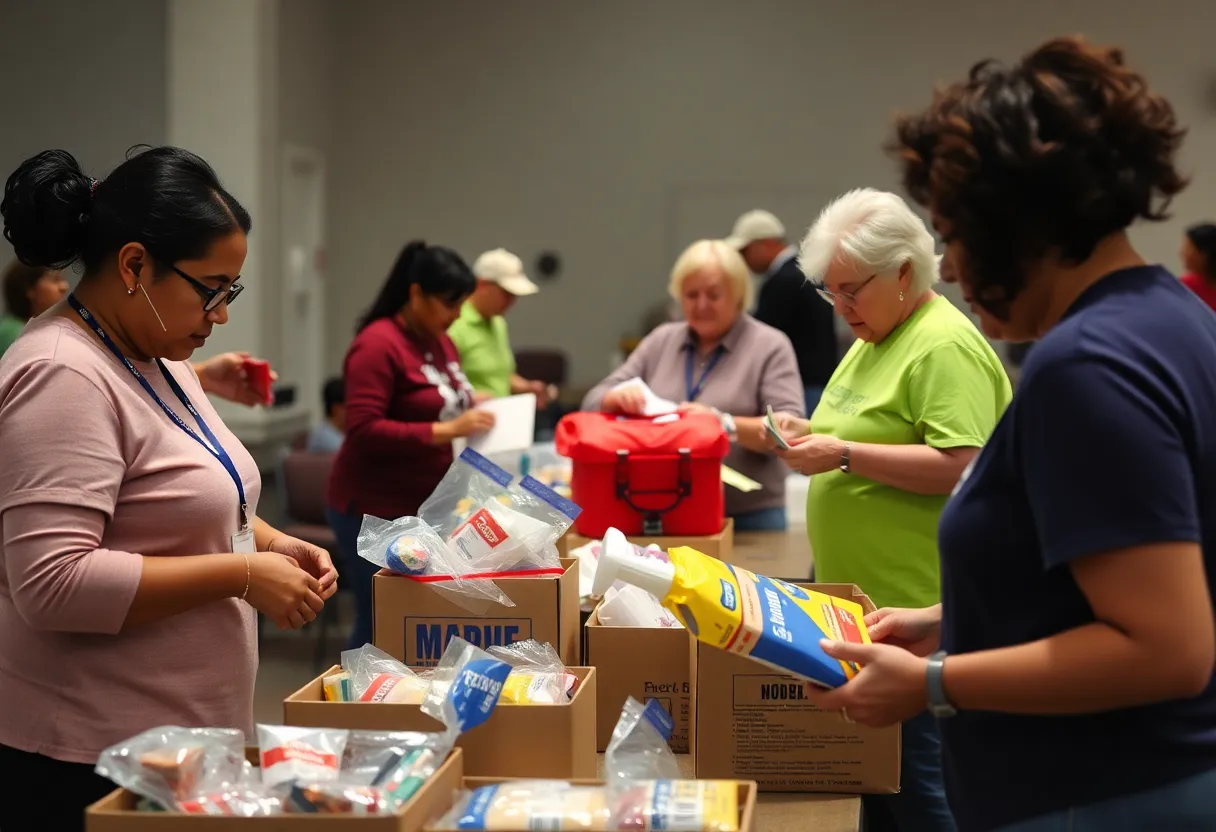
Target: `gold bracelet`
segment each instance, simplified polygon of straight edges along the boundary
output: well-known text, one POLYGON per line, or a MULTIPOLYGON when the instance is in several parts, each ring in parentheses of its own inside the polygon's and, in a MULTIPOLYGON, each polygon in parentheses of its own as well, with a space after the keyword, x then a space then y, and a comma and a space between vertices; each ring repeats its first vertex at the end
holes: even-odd
POLYGON ((247 575, 246 586, 241 596, 240 600, 246 600, 251 584, 251 565, 248 553, 242 553, 245 560, 247 575))

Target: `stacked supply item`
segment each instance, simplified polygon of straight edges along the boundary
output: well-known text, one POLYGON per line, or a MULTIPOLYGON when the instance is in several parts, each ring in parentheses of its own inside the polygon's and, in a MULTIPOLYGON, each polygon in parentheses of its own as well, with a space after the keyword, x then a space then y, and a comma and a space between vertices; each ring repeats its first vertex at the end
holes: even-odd
POLYGON ((689 832, 738 832, 740 824, 739 784, 734 781, 682 780, 678 765, 666 742, 672 726, 664 709, 653 702, 645 706, 632 698, 626 702, 605 757, 607 780, 603 785, 581 785, 555 780, 515 780, 477 788, 462 796, 453 809, 432 827, 435 831, 474 830, 560 829, 569 830, 685 830, 689 832))
POLYGON ((95 771, 145 799, 144 808, 177 813, 253 817, 301 813, 388 815, 397 813, 431 777, 447 757, 460 734, 487 721, 496 704, 512 666, 464 642, 454 642, 435 672, 422 709, 446 727, 439 733, 350 731, 343 729, 258 725, 260 767, 245 760, 243 733, 235 730, 167 726, 149 730, 102 752, 95 771))
POLYGON ((592 592, 602 594, 619 579, 655 595, 699 641, 714 647, 751 658, 773 668, 830 688, 840 686, 857 674, 857 665, 830 657, 821 649, 821 639, 870 643, 862 608, 858 603, 758 575, 707 556, 686 546, 669 550, 669 563, 641 556, 617 529, 607 530, 592 592))
MULTIPOLYGON (((444 681, 435 682, 436 669, 415 671, 373 645, 342 652, 342 672, 324 678, 325 701, 377 702, 422 705, 432 690, 442 697, 444 681)), ((579 680, 564 664, 553 647, 530 639, 507 646, 491 646, 486 653, 507 664, 510 669, 502 687, 500 701, 512 704, 557 704, 568 702, 576 690, 579 680)), ((460 650, 479 651, 476 647, 456 637, 449 645, 445 654, 460 655, 460 650)))
POLYGON ((579 515, 580 508, 529 475, 514 483, 510 474, 473 450, 466 449, 454 462, 434 492, 420 508, 418 516, 387 520, 365 515, 357 544, 359 556, 378 566, 433 586, 467 609, 482 615, 492 602, 507 606, 515 605, 494 582, 493 578, 559 576, 563 573, 556 542, 579 515))

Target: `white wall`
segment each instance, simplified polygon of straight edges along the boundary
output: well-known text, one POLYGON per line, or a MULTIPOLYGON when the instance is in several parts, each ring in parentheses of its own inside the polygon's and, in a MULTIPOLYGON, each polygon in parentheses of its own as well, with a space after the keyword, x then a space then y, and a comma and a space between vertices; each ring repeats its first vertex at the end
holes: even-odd
POLYGON ((1120 42, 1193 127, 1185 161, 1193 167, 1206 149, 1209 161, 1176 207, 1177 222, 1137 234, 1149 254, 1174 265, 1178 232, 1187 221, 1216 212, 1216 119, 1203 94, 1215 71, 1216 4, 1195 0, 1144 3, 1131 0, 1031 0, 1019 3, 878 0, 845 4, 791 0, 648 0, 416 3, 364 0, 335 3, 335 77, 330 185, 330 367, 337 368, 357 314, 369 303, 401 245, 414 236, 451 245, 470 258, 489 246, 505 245, 528 259, 547 247, 562 253, 566 267, 563 277, 511 312, 515 346, 556 344, 571 353, 575 383, 594 383, 606 370, 607 352, 661 294, 677 251, 694 235, 722 236, 737 213, 760 204, 780 210, 791 229, 804 229, 827 198, 853 186, 897 187, 895 165, 881 152, 894 110, 925 105, 935 80, 959 78, 975 59, 992 55, 1012 58, 1049 36, 1084 31, 1095 39, 1120 42))
MULTIPOLYGON (((163 0, 110 0, 104 4, 89 0, 0 0, 0 176, 6 178, 24 159, 44 149, 61 148, 73 153, 89 173, 100 178, 123 160, 127 149, 138 143, 163 144, 166 136, 165 41, 166 14, 163 0)), ((11 257, 11 248, 0 238, 0 269, 11 257)))

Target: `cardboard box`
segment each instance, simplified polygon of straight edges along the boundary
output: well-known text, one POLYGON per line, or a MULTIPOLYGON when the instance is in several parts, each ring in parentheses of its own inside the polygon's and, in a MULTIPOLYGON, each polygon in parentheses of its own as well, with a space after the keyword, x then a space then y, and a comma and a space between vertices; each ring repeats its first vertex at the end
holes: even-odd
POLYGON ((605 752, 627 697, 631 696, 643 703, 652 698, 657 699, 673 717, 675 728, 669 743, 674 753, 688 753, 691 687, 690 668, 691 637, 684 628, 647 628, 606 626, 599 623, 596 613, 592 613, 585 630, 587 663, 597 668, 597 751, 605 752))
POLYGON ((494 581, 517 606, 507 607, 491 602, 485 615, 476 615, 435 590, 432 585, 382 570, 373 580, 374 644, 410 667, 432 667, 437 664, 451 638, 457 635, 481 648, 532 639, 553 645, 568 667, 581 664, 581 641, 579 623, 578 566, 576 560, 562 559, 564 571, 560 577, 504 578, 494 581))
MULTIPOLYGON (((581 681, 569 703, 558 705, 499 704, 486 722, 461 735, 456 745, 464 750, 464 772, 472 776, 511 776, 560 779, 596 776, 597 760, 595 745, 597 678, 595 667, 569 667, 581 681)), ((335 665, 284 700, 284 723, 290 725, 355 729, 435 732, 443 730, 442 724, 423 713, 418 705, 392 703, 332 702, 323 701, 323 678, 340 670, 335 665)))
MULTIPOLYGON (((739 832, 756 832, 757 788, 755 782, 738 782, 739 832)), ((489 785, 510 782, 513 778, 486 778, 469 776, 464 779, 465 789, 470 790, 489 785)), ((589 779, 571 779, 573 785, 592 786, 604 786, 606 781, 589 779)), ((427 832, 454 832, 433 823, 426 826, 427 832)), ((501 832, 532 832, 522 826, 518 830, 501 830, 501 832)))
MULTIPOLYGON (((721 532, 714 536, 691 537, 657 537, 629 536, 629 541, 640 546, 656 545, 665 551, 671 548, 683 546, 691 547, 709 556, 728 562, 732 559, 734 543, 734 532, 733 519, 728 517, 721 532)), ((564 555, 592 540, 576 534, 571 530, 563 537, 565 548, 564 555)))
MULTIPOLYGON (((301 832, 318 828, 350 830, 354 832, 417 832, 452 807, 454 791, 461 787, 463 755, 460 749, 454 749, 445 762, 395 816, 360 816, 349 814, 294 814, 255 818, 135 811, 139 796, 119 788, 86 809, 86 832, 177 832, 181 830, 198 830, 202 832, 301 832)), ((258 760, 256 750, 251 750, 253 763, 258 760)))
MULTIPOLYGON (((804 697, 806 682, 780 673, 749 658, 735 655, 698 642, 692 651, 691 750, 696 778, 757 780, 761 791, 794 791, 863 793, 894 793, 899 790, 901 742, 899 726, 877 729, 846 722, 838 711, 820 711, 804 697)), ((802 584, 807 588, 859 602, 868 613, 875 605, 855 586, 838 584, 802 584)))

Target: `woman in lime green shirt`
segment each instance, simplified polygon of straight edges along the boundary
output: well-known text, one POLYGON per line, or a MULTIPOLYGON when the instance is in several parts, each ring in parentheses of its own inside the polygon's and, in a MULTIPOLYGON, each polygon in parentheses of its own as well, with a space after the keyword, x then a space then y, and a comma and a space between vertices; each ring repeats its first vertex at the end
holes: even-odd
MULTIPOLYGON (((936 530, 945 501, 994 428, 1013 394, 1005 370, 992 348, 966 316, 931 287, 940 278, 934 240, 921 219, 897 195, 866 189, 849 192, 826 207, 801 244, 800 265, 857 338, 831 378, 810 422, 782 415, 779 426, 791 436, 792 450, 779 453, 792 469, 811 475, 807 506, 807 524, 818 581, 855 583, 879 606, 925 607, 941 600, 936 530)), ((901 794, 864 797, 868 829, 954 830, 954 823, 946 804, 940 764, 940 741, 935 720, 926 712, 905 724, 901 794)))
POLYGON ((28 266, 15 259, 5 271, 2 282, 5 311, 0 317, 0 356, 4 353, 20 334, 26 323, 41 314, 67 295, 68 283, 61 272, 28 266))

